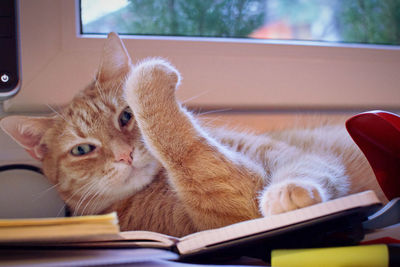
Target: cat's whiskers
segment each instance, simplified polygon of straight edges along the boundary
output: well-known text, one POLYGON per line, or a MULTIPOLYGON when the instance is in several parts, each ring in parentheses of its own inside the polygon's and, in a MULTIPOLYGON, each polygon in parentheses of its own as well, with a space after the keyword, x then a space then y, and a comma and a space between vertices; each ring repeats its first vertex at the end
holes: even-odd
POLYGON ((42 197, 51 190, 58 186, 60 184, 58 183, 54 184, 53 186, 51 186, 44 190, 36 194, 32 195, 32 196, 36 198, 33 200, 34 202, 41 198, 42 197))
MULTIPOLYGON (((96 183, 100 189, 95 190, 91 191, 93 188, 93 186, 84 194, 89 195, 90 195, 94 193, 95 191, 95 195, 98 195, 100 191, 103 195, 107 190, 109 186, 110 182, 110 178, 114 177, 117 172, 118 174, 118 170, 114 169, 110 169, 112 170, 105 176, 99 178, 93 179, 92 183, 96 183)), ((91 201, 90 199, 89 203, 91 201)))
POLYGON ((70 124, 68 120, 67 120, 65 116, 64 116, 49 104, 47 102, 46 106, 51 110, 58 116, 62 118, 67 124, 70 124))
POLYGON ((108 189, 107 185, 106 185, 101 188, 97 192, 92 198, 93 199, 89 200, 87 204, 84 208, 82 212, 83 214, 86 208, 86 207, 90 207, 89 204, 91 201, 95 200, 95 201, 91 208, 91 213, 96 212, 99 205, 101 206, 102 202, 103 201, 100 201, 104 199, 103 195, 107 190, 108 189))
POLYGON ((74 215, 75 214, 77 215, 79 210, 87 198, 89 198, 94 191, 92 191, 97 185, 97 183, 92 183, 82 195, 80 199, 75 207, 74 215))
POLYGON ((63 209, 64 209, 68 206, 65 204, 63 205, 62 206, 59 210, 56 216, 57 217, 59 217, 63 209))
POLYGON ((104 194, 107 190, 107 188, 105 187, 101 189, 99 194, 98 194, 96 198, 97 198, 95 202, 91 208, 92 208, 92 212, 96 212, 98 207, 101 206, 102 206, 102 201, 104 198, 104 194))
POLYGON ((184 104, 188 102, 196 99, 202 96, 207 94, 211 91, 213 90, 210 89, 205 91, 204 91, 198 94, 188 98, 182 101, 181 100, 181 104, 184 104))
MULTIPOLYGON (((78 192, 84 191, 78 201, 74 208, 74 212, 73 215, 76 216, 77 214, 77 212, 80 206, 82 201, 84 201, 87 191, 88 193, 91 189, 91 188, 97 185, 97 181, 96 180, 92 180, 87 184, 83 185, 81 189, 76 191, 74 194, 78 192)), ((72 197, 71 195, 71 197, 70 200, 72 197)))
POLYGON ((92 201, 99 195, 101 191, 104 191, 101 189, 99 190, 95 190, 95 193, 93 194, 89 194, 89 196, 92 195, 92 197, 88 200, 86 204, 83 208, 81 212, 81 215, 84 215, 85 214, 85 210, 91 205, 89 205, 91 201, 92 201))
POLYGON ((68 201, 72 200, 72 199, 75 195, 83 190, 92 183, 94 183, 94 181, 90 182, 89 183, 84 185, 78 189, 74 191, 74 193, 66 200, 65 201, 67 204, 68 202, 68 201))
POLYGON ((224 120, 220 117, 222 116, 216 116, 218 117, 210 118, 201 118, 202 124, 200 124, 204 127, 206 127, 213 126, 213 122, 218 121, 222 121, 224 120))
POLYGON ((210 114, 222 112, 229 111, 233 109, 231 108, 222 108, 224 109, 220 109, 207 111, 201 113, 195 114, 198 116, 208 115, 210 114))
POLYGON ((89 186, 94 183, 96 182, 94 181, 93 181, 89 183, 84 185, 75 191, 74 192, 64 203, 65 203, 60 209, 57 215, 58 216, 59 216, 61 212, 63 209, 63 208, 67 207, 67 203, 77 194, 83 190, 84 190, 89 186))

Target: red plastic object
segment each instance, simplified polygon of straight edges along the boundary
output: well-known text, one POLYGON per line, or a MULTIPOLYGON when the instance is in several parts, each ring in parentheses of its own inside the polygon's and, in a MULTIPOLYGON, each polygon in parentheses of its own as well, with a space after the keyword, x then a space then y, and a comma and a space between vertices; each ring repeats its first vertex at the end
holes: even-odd
POLYGON ((400 244, 400 240, 390 237, 384 237, 382 238, 377 238, 379 239, 369 241, 361 242, 362 245, 366 245, 381 244, 400 244))
POLYGON ((347 120, 346 125, 347 130, 355 142, 360 148, 368 160, 382 189, 389 200, 400 196, 400 116, 395 114, 383 111, 371 111, 359 114, 347 120))

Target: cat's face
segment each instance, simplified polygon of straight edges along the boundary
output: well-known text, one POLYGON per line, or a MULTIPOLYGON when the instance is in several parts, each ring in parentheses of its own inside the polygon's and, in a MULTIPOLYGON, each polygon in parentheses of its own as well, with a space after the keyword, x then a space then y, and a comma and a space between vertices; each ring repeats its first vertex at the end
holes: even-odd
POLYGON ((0 122, 2 128, 8 133, 34 157, 42 161, 44 174, 54 183, 63 199, 76 214, 91 214, 99 212, 118 200, 128 197, 150 183, 159 170, 159 165, 146 148, 140 134, 133 115, 122 94, 126 76, 132 67, 127 53, 119 39, 116 35, 111 35, 107 41, 98 73, 95 80, 58 114, 49 118, 33 118, 18 116, 7 117, 0 122))
POLYGON ((99 212, 113 202, 131 195, 149 183, 158 170, 157 163, 145 147, 132 113, 120 94, 123 83, 115 85, 110 83, 108 88, 94 83, 79 95, 56 117, 56 121, 44 136, 43 140, 46 146, 46 154, 43 159, 43 169, 45 173, 53 182, 58 184, 58 189, 66 202, 77 214, 99 212))

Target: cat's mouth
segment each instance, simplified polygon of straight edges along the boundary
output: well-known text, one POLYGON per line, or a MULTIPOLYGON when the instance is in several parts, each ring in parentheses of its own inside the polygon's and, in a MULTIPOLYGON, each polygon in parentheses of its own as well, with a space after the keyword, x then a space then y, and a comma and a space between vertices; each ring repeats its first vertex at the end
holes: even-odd
POLYGON ((155 177, 155 175, 157 172, 157 167, 153 164, 151 163, 147 163, 141 166, 132 166, 132 167, 128 176, 126 176, 123 180, 123 186, 131 192, 137 192, 141 190, 152 182, 155 177))
POLYGON ((135 181, 140 180, 141 180, 147 176, 146 174, 147 174, 146 170, 150 167, 150 164, 147 164, 143 166, 134 166, 132 165, 130 166, 128 175, 125 176, 122 182, 125 185, 131 184, 135 184, 135 181))
POLYGON ((134 176, 138 173, 140 169, 136 167, 131 165, 130 168, 129 173, 123 180, 123 184, 126 185, 130 183, 131 183, 132 180, 134 180, 134 176))

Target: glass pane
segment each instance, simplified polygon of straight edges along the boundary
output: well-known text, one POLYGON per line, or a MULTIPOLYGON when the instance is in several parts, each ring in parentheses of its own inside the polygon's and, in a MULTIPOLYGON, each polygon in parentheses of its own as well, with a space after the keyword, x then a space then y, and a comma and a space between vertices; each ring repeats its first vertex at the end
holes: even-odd
POLYGON ((82 34, 103 34, 113 31, 123 34, 142 35, 211 37, 300 40, 363 43, 386 44, 400 45, 400 0, 254 0, 112 0, 81 0, 81 8, 82 34))

